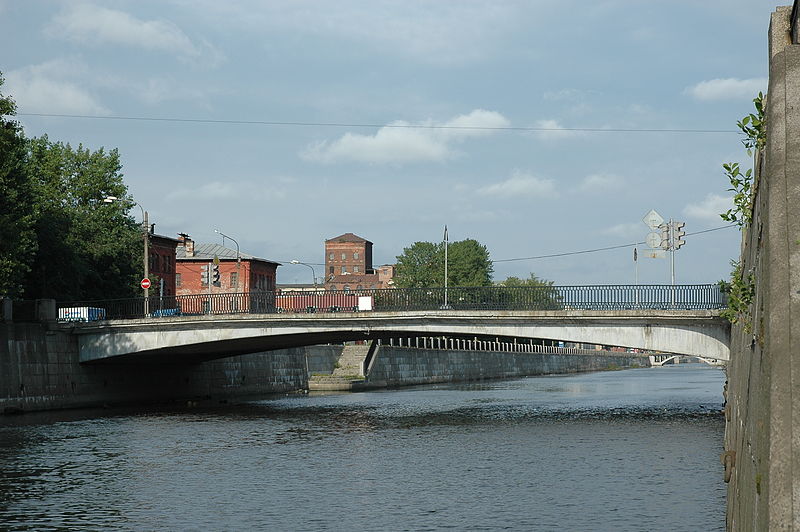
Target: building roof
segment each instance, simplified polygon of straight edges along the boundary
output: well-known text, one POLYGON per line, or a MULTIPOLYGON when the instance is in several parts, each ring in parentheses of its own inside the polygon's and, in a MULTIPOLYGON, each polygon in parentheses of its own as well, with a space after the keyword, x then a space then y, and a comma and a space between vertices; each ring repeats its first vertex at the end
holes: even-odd
POLYGON ((352 233, 346 233, 339 236, 326 240, 326 242, 345 242, 368 243, 372 243, 367 240, 352 233))
MULTIPOLYGON (((195 243, 194 252, 194 256, 190 257, 186 257, 186 251, 185 246, 179 246, 176 250, 176 260, 202 260, 211 261, 216 256, 221 260, 237 260, 237 251, 218 244, 199 244, 195 243)), ((238 256, 243 260, 251 260, 265 262, 273 264, 280 265, 280 263, 256 257, 245 253, 239 252, 238 256)))

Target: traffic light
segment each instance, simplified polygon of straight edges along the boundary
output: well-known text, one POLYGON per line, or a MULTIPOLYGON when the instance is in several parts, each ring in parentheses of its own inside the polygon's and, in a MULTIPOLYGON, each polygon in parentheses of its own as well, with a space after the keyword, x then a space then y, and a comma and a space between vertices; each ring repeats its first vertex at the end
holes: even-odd
POLYGON ((209 265, 207 264, 205 265, 201 265, 201 273, 200 271, 201 279, 201 285, 205 285, 209 284, 210 274, 209 269, 209 265))
POLYGON ((665 223, 658 226, 661 231, 661 243, 659 247, 666 250, 670 249, 670 225, 665 223))
POLYGON ((220 274, 219 265, 214 263, 211 267, 211 279, 212 283, 216 286, 220 286, 220 274))
POLYGON ((686 243, 682 238, 686 233, 682 230, 685 226, 685 222, 673 222, 673 245, 674 249, 678 249, 686 243))

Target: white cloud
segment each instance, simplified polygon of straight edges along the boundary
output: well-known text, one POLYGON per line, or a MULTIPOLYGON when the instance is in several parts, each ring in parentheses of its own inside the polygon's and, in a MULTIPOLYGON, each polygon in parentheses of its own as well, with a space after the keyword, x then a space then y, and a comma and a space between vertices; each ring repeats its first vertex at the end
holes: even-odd
POLYGON ((689 95, 698 100, 707 101, 751 98, 755 97, 759 91, 766 91, 768 80, 765 78, 751 78, 747 79, 729 78, 715 79, 701 82, 691 87, 686 88, 684 93, 689 95))
POLYGON ((261 184, 245 181, 236 181, 226 180, 224 181, 210 181, 199 186, 172 192, 166 195, 168 200, 187 199, 187 197, 195 201, 212 200, 260 201, 286 198, 286 193, 266 184, 261 184))
MULTIPOLYGON (((380 1, 366 3, 359 1, 320 2, 316 0, 295 0, 291 2, 265 2, 261 0, 227 2, 216 0, 176 0, 205 16, 213 16, 223 24, 242 30, 247 29, 254 31, 270 46, 269 41, 279 35, 287 34, 302 40, 332 40, 344 47, 353 46, 364 47, 381 54, 387 53, 433 64, 462 64, 481 60, 491 56, 511 29, 524 24, 515 3, 477 1, 457 2, 432 2, 424 0, 380 1)), ((525 23, 527 31, 541 21, 537 19, 526 18, 525 23)))
POLYGON ((689 204, 683 209, 683 213, 688 217, 698 219, 709 222, 721 222, 720 214, 733 207, 733 203, 731 197, 717 195, 712 193, 707 195, 702 201, 695 203, 689 204))
POLYGON ((52 113, 106 115, 110 113, 81 83, 85 83, 86 67, 81 62, 64 59, 57 59, 37 65, 32 65, 8 72, 6 78, 8 93, 12 95, 17 103, 21 113, 52 113))
POLYGON ((207 42, 196 44, 175 24, 166 20, 141 20, 125 12, 86 3, 72 4, 53 19, 46 29, 46 33, 51 36, 89 44, 114 44, 156 51, 165 51, 186 59, 199 60, 213 64, 218 64, 223 56, 207 42))
POLYGON ((629 238, 631 239, 642 238, 648 231, 644 224, 636 223, 622 223, 624 224, 619 224, 606 228, 601 233, 622 238, 629 238))
POLYGON ((599 173, 601 174, 592 174, 583 179, 583 180, 579 186, 579 189, 584 192, 607 192, 611 189, 618 188, 623 185, 624 181, 621 177, 613 174, 599 173))
POLYGON ((534 132, 539 139, 549 141, 560 140, 577 137, 582 135, 582 133, 578 131, 573 131, 566 129, 557 122, 559 121, 547 119, 549 120, 540 120, 535 123, 534 127, 541 130, 534 132))
POLYGON ((518 171, 515 171, 509 179, 479 188, 476 192, 481 195, 486 195, 504 198, 521 197, 542 197, 553 198, 558 197, 554 181, 546 178, 542 178, 529 174, 518 171))
POLYGON ((478 109, 466 115, 461 115, 443 123, 437 123, 431 120, 425 122, 420 129, 405 121, 397 121, 379 129, 375 135, 367 135, 347 133, 335 141, 322 141, 313 144, 301 153, 302 157, 308 160, 326 163, 349 161, 373 163, 441 162, 457 156, 451 145, 467 138, 486 135, 492 132, 491 128, 506 127, 510 122, 500 113, 478 109))

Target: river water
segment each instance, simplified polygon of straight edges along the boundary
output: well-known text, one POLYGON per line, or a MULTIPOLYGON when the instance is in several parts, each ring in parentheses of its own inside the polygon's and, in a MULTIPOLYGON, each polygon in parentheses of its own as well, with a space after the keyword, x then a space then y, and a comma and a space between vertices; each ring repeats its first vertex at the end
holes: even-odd
POLYGON ((351 394, 299 395, 219 407, 59 412, 0 417, 0 530, 456 530, 701 531, 725 530, 725 490, 719 458, 723 440, 722 395, 724 371, 696 364, 562 376, 537 377, 463 385, 438 385, 351 394))

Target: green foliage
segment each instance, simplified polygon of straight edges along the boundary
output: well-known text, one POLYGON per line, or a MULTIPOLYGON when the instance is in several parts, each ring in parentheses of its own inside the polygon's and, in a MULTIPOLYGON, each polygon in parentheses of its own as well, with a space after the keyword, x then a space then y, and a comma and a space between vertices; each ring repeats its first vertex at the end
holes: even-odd
MULTIPOLYGON (((754 176, 751 168, 742 173, 738 163, 724 163, 723 168, 732 188, 727 190, 734 192, 734 207, 726 212, 720 215, 723 220, 737 224, 740 228, 751 225, 752 217, 754 185, 754 176)), ((753 155, 753 150, 762 150, 766 145, 766 137, 765 102, 763 93, 759 93, 757 97, 753 100, 756 112, 746 116, 736 124, 745 136, 742 140, 749 156, 753 155)))
MULTIPOLYGON (((32 183, 25 168, 26 151, 24 134, 18 123, 9 118, 17 112, 14 100, 0 94, 0 297, 20 297, 24 290, 24 278, 30 268, 29 264, 37 249, 36 235, 34 229, 34 199, 32 183)), ((3 84, 3 79, 0 74, 0 88, 3 84)))
POLYGON ((35 228, 39 243, 39 249, 26 280, 25 298, 54 298, 59 300, 102 299, 135 296, 137 292, 135 288, 142 256, 142 234, 139 227, 127 213, 131 205, 104 204, 101 199, 107 196, 126 197, 127 189, 122 180, 121 165, 117 149, 106 153, 102 148, 94 152, 79 145, 76 150, 68 144, 50 141, 47 136, 29 140, 27 144, 27 171, 31 178, 35 196, 35 228))
POLYGON ((731 282, 720 281, 719 285, 722 292, 728 294, 728 307, 721 312, 721 316, 727 319, 734 324, 740 324, 748 335, 752 332, 752 316, 751 305, 755 296, 755 275, 751 272, 745 276, 742 270, 740 262, 732 261, 732 265, 734 269, 731 274, 731 282))
POLYGON ((737 224, 739 227, 748 226, 752 223, 752 169, 748 169, 743 174, 740 170, 738 163, 724 163, 723 167, 732 187, 728 190, 734 192, 733 202, 735 207, 720 215, 723 220, 737 224))
POLYGON ((558 292, 553 286, 555 282, 542 279, 531 273, 528 279, 523 279, 513 276, 509 277, 505 280, 497 283, 497 286, 504 287, 510 289, 499 292, 502 294, 510 308, 528 308, 532 307, 542 310, 553 310, 562 308, 562 298, 558 292))
MULTIPOLYGON (((734 267, 730 282, 720 281, 719 285, 722 292, 728 294, 728 307, 720 314, 732 323, 741 325, 747 334, 751 334, 753 330, 751 305, 755 297, 756 287, 755 275, 750 271, 745 276, 740 262, 731 262, 734 267)), ((737 224, 740 228, 752 225, 753 207, 753 198, 758 183, 754 182, 756 177, 751 168, 742 173, 737 163, 727 163, 722 165, 731 185, 730 191, 734 192, 734 207, 721 215, 723 220, 737 224)), ((766 138, 765 97, 760 92, 753 101, 756 111, 744 117, 737 125, 745 136, 742 142, 750 156, 766 147, 766 138)))
POLYGON ((513 276, 508 277, 505 281, 502 281, 495 283, 499 286, 513 287, 518 286, 544 286, 546 287, 553 286, 554 282, 545 280, 537 277, 535 274, 531 273, 529 278, 523 279, 513 276))
MULTIPOLYGON (((403 254, 397 256, 397 267, 394 285, 401 288, 427 288, 444 286, 444 256, 445 252, 443 243, 417 242, 403 250, 403 254)), ((493 267, 487 248, 472 238, 450 243, 448 249, 448 287, 482 286, 490 286, 493 267)))

